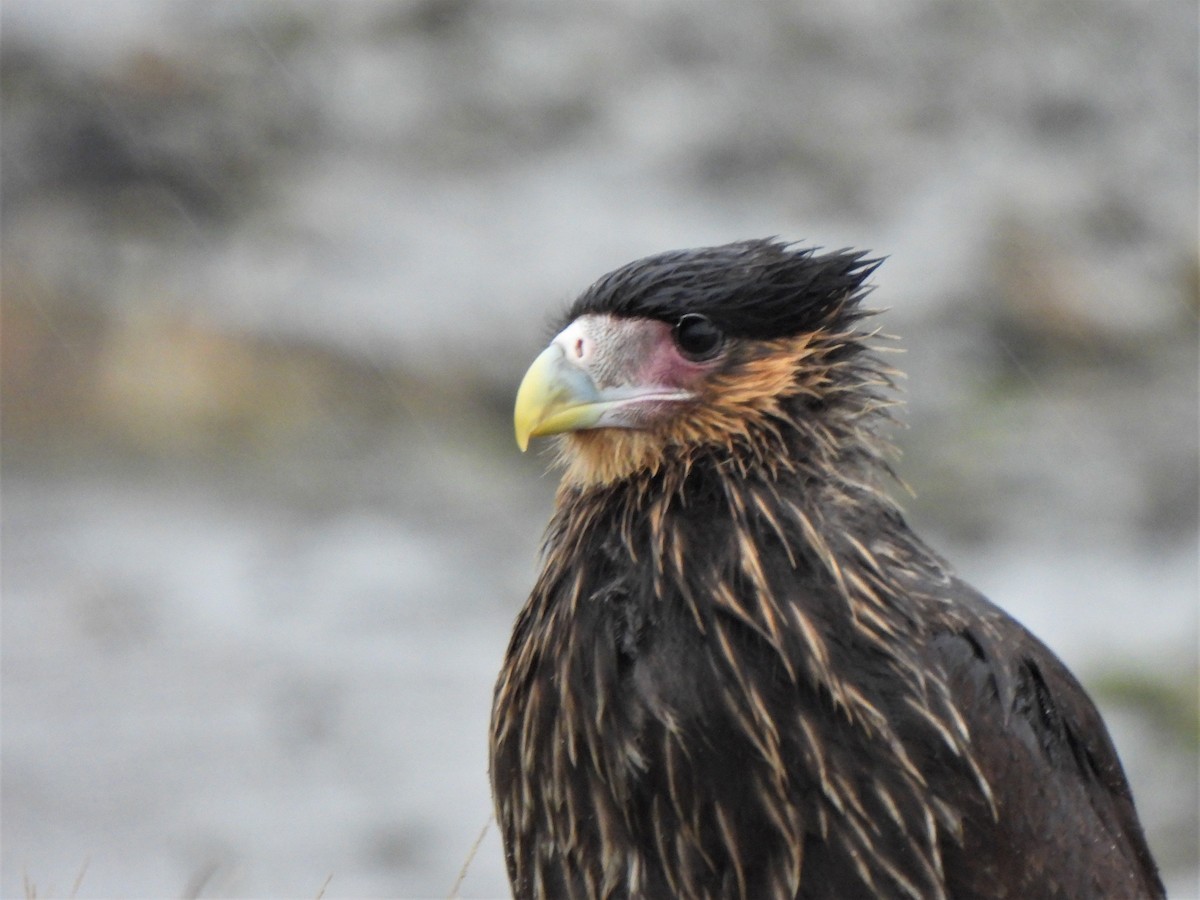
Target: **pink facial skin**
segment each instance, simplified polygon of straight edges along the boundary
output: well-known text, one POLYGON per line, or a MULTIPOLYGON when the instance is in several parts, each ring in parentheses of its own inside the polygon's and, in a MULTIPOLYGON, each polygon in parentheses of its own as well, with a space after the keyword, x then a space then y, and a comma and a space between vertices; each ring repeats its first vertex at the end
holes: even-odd
POLYGON ((555 338, 554 342, 562 346, 567 358, 588 371, 598 388, 638 387, 691 392, 721 361, 720 355, 709 360, 695 361, 684 356, 675 343, 672 326, 659 320, 626 318, 603 315, 585 315, 576 320, 555 338))
POLYGON ((612 403, 596 427, 645 427, 662 418, 681 403, 697 396, 700 384, 723 360, 720 354, 710 360, 694 361, 683 355, 675 343, 672 326, 662 321, 592 314, 579 317, 557 336, 553 342, 561 347, 568 362, 587 372, 606 403, 612 403))

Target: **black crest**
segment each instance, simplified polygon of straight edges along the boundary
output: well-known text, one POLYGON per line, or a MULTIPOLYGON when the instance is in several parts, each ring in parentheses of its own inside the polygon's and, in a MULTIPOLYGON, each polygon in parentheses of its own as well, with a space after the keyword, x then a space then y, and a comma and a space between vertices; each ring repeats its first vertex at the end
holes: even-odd
POLYGON ((842 250, 825 254, 774 239, 755 239, 711 247, 670 251, 632 262, 600 278, 570 308, 568 321, 587 313, 606 313, 630 317, 645 317, 674 322, 686 313, 702 313, 728 335, 757 339, 784 337, 830 325, 831 319, 848 323, 862 316, 856 304, 870 290, 863 285, 882 260, 868 258, 865 251, 842 250))

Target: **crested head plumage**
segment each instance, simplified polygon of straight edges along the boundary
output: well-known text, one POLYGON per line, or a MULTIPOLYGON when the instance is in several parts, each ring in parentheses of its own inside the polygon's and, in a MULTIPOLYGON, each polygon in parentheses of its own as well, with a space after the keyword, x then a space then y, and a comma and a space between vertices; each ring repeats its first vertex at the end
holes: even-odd
POLYGON ((582 315, 604 313, 627 317, 643 317, 673 323, 686 314, 703 314, 728 335, 761 340, 786 337, 837 324, 848 325, 864 314, 857 307, 868 291, 865 283, 881 262, 864 252, 849 250, 821 253, 817 249, 771 239, 753 239, 717 246, 665 252, 629 263, 600 278, 577 299, 565 317, 564 326, 582 315))

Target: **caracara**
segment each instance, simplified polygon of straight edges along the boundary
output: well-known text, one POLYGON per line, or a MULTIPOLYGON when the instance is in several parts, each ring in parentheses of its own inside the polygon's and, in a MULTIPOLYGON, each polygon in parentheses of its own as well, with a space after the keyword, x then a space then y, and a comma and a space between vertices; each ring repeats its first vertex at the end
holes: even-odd
POLYGON ((516 397, 516 441, 557 433, 563 477, 537 583, 519 616, 496 688, 490 738, 490 772, 511 885, 517 898, 1071 898, 1139 898, 1164 896, 1120 763, 1098 712, 1075 678, 1042 643, 963 581, 911 531, 887 493, 889 448, 879 429, 889 419, 893 375, 872 354, 860 302, 876 262, 857 252, 819 253, 769 239, 650 256, 606 275, 584 292, 524 378, 516 397))

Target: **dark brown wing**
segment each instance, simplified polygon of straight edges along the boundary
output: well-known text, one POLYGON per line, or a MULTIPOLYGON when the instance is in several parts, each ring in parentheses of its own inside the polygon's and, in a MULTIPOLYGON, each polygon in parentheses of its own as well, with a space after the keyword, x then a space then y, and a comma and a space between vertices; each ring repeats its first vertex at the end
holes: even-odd
POLYGON ((936 635, 930 647, 947 676, 955 702, 968 727, 975 758, 994 791, 995 813, 979 800, 964 806, 963 843, 946 841, 943 852, 949 894, 954 897, 1156 898, 1166 896, 1140 825, 1121 763, 1096 707, 1077 680, 1042 642, 972 589, 962 584, 954 610, 959 623, 936 635))

